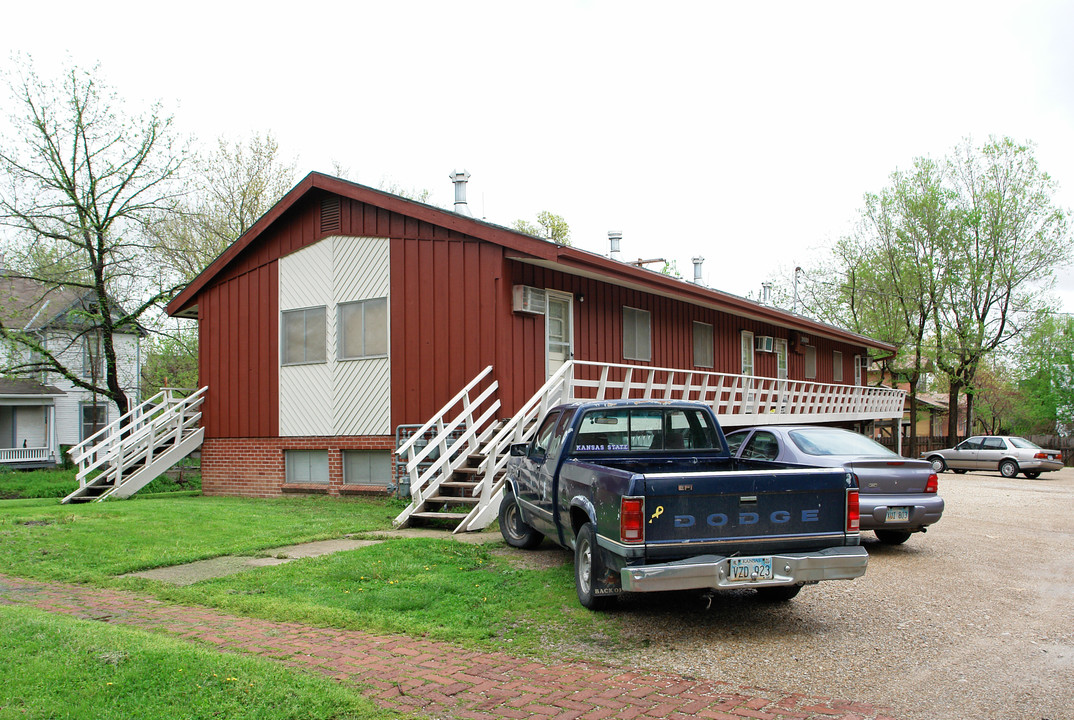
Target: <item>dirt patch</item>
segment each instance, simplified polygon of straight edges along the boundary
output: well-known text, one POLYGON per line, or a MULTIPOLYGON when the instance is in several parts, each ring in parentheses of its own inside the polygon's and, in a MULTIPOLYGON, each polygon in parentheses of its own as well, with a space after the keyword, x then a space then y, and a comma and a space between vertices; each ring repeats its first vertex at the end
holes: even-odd
POLYGON ((559 547, 546 540, 536 550, 522 550, 506 546, 491 550, 491 554, 505 559, 514 567, 526 570, 544 570, 563 566, 571 561, 571 552, 559 547))

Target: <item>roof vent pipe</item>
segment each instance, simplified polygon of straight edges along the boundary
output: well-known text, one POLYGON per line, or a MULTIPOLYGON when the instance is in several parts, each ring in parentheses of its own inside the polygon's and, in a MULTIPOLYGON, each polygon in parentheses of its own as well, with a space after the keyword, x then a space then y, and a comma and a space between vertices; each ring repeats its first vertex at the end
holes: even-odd
POLYGON ((609 258, 615 260, 619 260, 620 242, 622 238, 622 231, 608 231, 609 245, 610 243, 609 254, 609 258))
POLYGON ((466 198, 466 185, 470 174, 465 170, 456 170, 449 176, 454 184, 455 188, 454 212, 461 215, 472 217, 472 214, 469 209, 466 198))
POLYGON ((703 285, 702 276, 702 265, 704 261, 704 257, 700 256, 696 256, 692 258, 694 270, 694 275, 693 282, 699 285, 703 285))
POLYGON ((765 305, 771 305, 771 294, 772 282, 762 282, 762 293, 761 302, 765 305))

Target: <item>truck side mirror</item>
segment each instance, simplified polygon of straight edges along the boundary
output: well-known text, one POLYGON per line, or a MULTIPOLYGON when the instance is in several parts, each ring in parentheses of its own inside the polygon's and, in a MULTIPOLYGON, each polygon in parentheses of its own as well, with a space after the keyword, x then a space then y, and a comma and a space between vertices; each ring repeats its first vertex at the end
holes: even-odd
POLYGON ((513 457, 525 457, 527 454, 529 443, 513 443, 510 447, 510 455, 513 457))

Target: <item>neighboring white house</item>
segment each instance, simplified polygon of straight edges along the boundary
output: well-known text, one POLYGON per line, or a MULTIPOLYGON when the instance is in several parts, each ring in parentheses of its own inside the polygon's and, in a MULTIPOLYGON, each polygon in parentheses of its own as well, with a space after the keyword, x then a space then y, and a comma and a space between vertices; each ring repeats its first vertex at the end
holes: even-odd
MULTIPOLYGON (((79 386, 66 377, 54 372, 8 374, 0 383, 0 465, 26 467, 62 462, 61 447, 74 445, 119 417, 117 405, 106 398, 79 386)), ((77 373, 91 385, 104 386, 104 362, 98 334, 87 328, 82 318, 84 313, 93 309, 94 295, 84 289, 48 286, 27 279, 0 276, 0 321, 7 330, 34 334, 47 351, 57 356, 63 366, 77 373)), ((132 332, 114 333, 120 383, 133 406, 140 402, 141 340, 144 331, 135 327, 132 332)), ((30 358, 25 348, 8 341, 2 366, 10 368, 30 358)))

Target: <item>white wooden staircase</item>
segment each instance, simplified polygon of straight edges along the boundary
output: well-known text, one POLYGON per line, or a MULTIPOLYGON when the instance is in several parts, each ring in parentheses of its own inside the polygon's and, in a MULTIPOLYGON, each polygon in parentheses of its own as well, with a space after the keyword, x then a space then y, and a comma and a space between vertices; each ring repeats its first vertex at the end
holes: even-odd
POLYGON ((533 433, 536 422, 547 409, 570 399, 571 368, 569 361, 509 420, 495 420, 495 414, 501 405, 495 394, 499 384, 491 378, 492 366, 488 366, 407 441, 397 447, 396 454, 405 459, 410 481, 411 503, 393 522, 398 527, 422 524, 452 524, 455 532, 482 530, 496 519, 502 495, 504 469, 512 443, 527 441, 533 433), (421 448, 421 439, 435 429, 435 437, 421 448))
POLYGON ((166 388, 68 451, 69 455, 78 467, 79 488, 63 499, 63 503, 99 502, 111 497, 128 498, 202 445, 204 430, 200 426, 201 410, 207 387, 203 387, 184 397, 180 389, 166 388))

